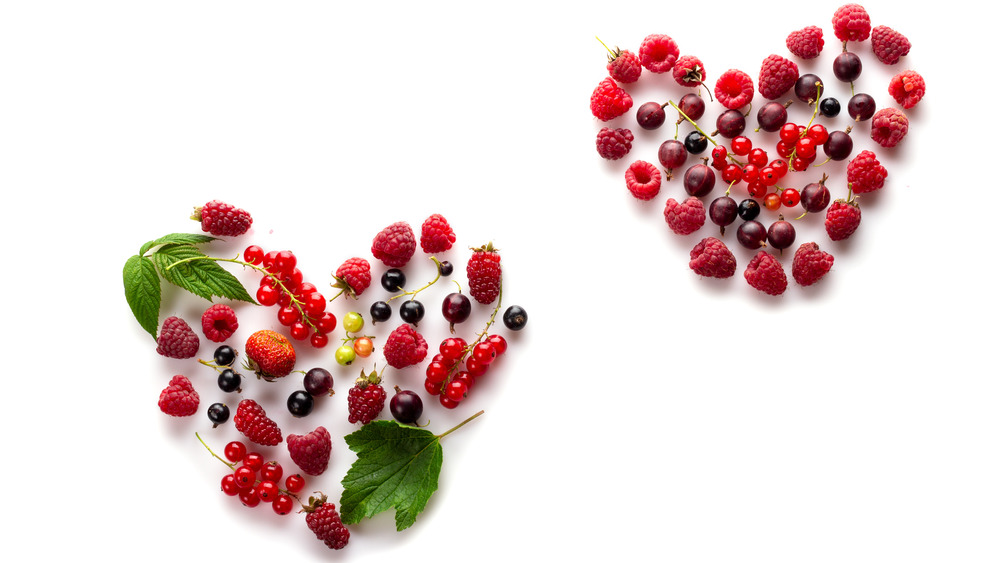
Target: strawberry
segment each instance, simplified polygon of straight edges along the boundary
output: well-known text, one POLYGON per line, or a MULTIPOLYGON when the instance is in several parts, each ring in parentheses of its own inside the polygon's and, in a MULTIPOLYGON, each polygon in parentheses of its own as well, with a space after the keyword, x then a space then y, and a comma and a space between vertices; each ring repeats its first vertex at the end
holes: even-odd
POLYGON ((193 415, 197 412, 199 404, 199 396, 188 378, 182 375, 175 375, 161 393, 158 401, 158 405, 161 411, 171 416, 181 417, 193 415))
POLYGON ((472 249, 473 253, 467 264, 467 275, 469 283, 469 292, 476 301, 485 305, 493 303, 499 295, 501 288, 501 261, 500 257, 491 242, 481 247, 472 249))
POLYGON ((236 429, 242 433, 253 443, 264 446, 274 446, 282 441, 282 434, 280 429, 274 421, 267 417, 263 408, 255 401, 251 399, 245 399, 239 402, 233 421, 236 429))
POLYGON ((366 376, 362 368, 361 376, 355 381, 355 386, 350 389, 348 396, 349 422, 367 424, 379 416, 384 407, 387 394, 381 384, 381 376, 373 369, 371 373, 366 376))
POLYGON ((248 339, 245 346, 247 361, 246 367, 257 373, 258 377, 269 381, 288 375, 294 367, 296 359, 295 351, 290 341, 282 335, 272 330, 259 330, 251 335, 248 339))

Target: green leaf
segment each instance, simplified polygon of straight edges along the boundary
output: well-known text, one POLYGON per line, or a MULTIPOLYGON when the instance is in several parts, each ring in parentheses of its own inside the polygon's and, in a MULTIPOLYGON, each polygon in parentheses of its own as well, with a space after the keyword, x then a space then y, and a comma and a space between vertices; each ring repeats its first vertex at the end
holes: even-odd
POLYGON ((340 500, 342 522, 352 524, 394 507, 396 528, 402 530, 412 525, 432 494, 437 490, 443 455, 439 437, 424 429, 401 425, 394 421, 377 420, 344 437, 348 447, 359 456, 342 481, 344 490, 340 500))
POLYGON ((256 303, 236 277, 191 245, 176 244, 161 247, 151 257, 157 268, 165 280, 207 300, 211 301, 213 296, 256 303))
POLYGON ((124 291, 129 306, 138 322, 155 340, 158 328, 158 319, 161 300, 160 280, 152 260, 147 257, 136 255, 128 259, 123 270, 124 291))
POLYGON ((178 244, 185 245, 194 245, 206 243, 217 239, 218 238, 200 234, 176 233, 172 233, 164 236, 158 239, 145 243, 141 248, 139 254, 144 256, 147 251, 154 247, 162 245, 174 245, 178 244))

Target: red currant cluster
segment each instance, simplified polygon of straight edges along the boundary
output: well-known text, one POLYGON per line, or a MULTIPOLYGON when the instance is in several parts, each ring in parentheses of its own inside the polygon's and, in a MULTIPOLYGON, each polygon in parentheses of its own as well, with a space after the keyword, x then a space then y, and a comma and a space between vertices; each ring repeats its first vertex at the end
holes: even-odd
POLYGON ((245 262, 265 274, 261 279, 255 298, 262 305, 279 307, 277 314, 278 321, 289 329, 291 337, 297 340, 308 340, 314 348, 321 348, 327 345, 329 340, 328 334, 336 328, 337 320, 333 313, 326 311, 327 299, 312 283, 303 281, 303 275, 300 269, 296 267, 297 260, 294 254, 288 250, 265 252, 260 246, 252 245, 246 248, 243 255, 245 262))
POLYGON ((481 338, 471 344, 459 337, 446 338, 440 343, 439 352, 428 365, 426 371, 425 389, 429 394, 438 396, 441 405, 452 410, 464 399, 480 377, 485 374, 494 360, 508 349, 506 340, 501 335, 493 334, 481 338))
POLYGON ((248 452, 246 447, 242 442, 234 441, 226 445, 224 455, 228 462, 222 460, 232 470, 223 477, 221 483, 222 492, 230 496, 236 496, 246 507, 257 507, 261 502, 270 503, 274 512, 280 515, 290 514, 297 503, 292 498, 305 487, 305 479, 299 474, 293 474, 284 478, 284 490, 279 485, 283 475, 283 467, 275 461, 266 461, 262 454, 254 452, 248 452))

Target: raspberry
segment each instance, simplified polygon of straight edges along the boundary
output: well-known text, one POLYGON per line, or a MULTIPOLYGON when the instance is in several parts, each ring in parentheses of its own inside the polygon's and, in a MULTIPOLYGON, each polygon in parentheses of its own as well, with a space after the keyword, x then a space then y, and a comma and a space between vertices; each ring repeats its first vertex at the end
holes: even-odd
POLYGON ((502 277, 501 260, 500 256, 491 243, 484 246, 474 249, 466 268, 470 294, 478 303, 486 305, 493 303, 499 295, 502 277))
POLYGON ((238 236, 244 234, 252 224, 252 218, 248 212, 217 200, 213 200, 200 207, 195 208, 191 218, 201 222, 202 230, 216 236, 238 236))
POLYGON ((199 404, 199 396, 188 378, 182 375, 176 375, 171 378, 167 387, 163 389, 159 397, 158 404, 161 411, 171 416, 180 417, 193 415, 197 412, 199 404))
POLYGON ((671 198, 667 200, 664 212, 665 219, 670 229, 675 233, 681 235, 687 235, 696 231, 704 225, 706 217, 706 211, 702 202, 696 197, 692 196, 682 203, 678 203, 675 199, 671 198))
POLYGON ((333 276, 336 281, 332 286, 351 296, 356 298, 362 294, 371 282, 371 269, 368 261, 359 257, 353 257, 346 260, 337 270, 333 276))
POLYGON ((894 147, 903 139, 907 132, 908 128, 908 119, 902 111, 894 108, 883 108, 875 113, 872 119, 871 128, 871 138, 880 145, 887 148, 894 147))
POLYGON ((897 31, 883 25, 874 27, 871 31, 871 41, 873 50, 876 57, 882 63, 891 65, 898 63, 899 59, 908 54, 911 45, 907 38, 897 31))
POLYGON ((626 171, 625 177, 627 187, 634 197, 643 201, 647 201, 653 198, 658 194, 661 184, 661 173, 653 164, 640 160, 631 164, 626 171))
POLYGON ((383 347, 383 353, 388 364, 397 369, 401 369, 421 362, 426 356, 428 347, 425 339, 408 324, 402 324, 389 334, 383 347))
POLYGON ((402 268, 414 254, 416 246, 415 234, 409 224, 405 222, 395 222, 378 233, 373 241, 371 250, 375 258, 380 260, 387 266, 391 268, 402 268))
POLYGON ((803 29, 791 32, 786 39, 786 46, 793 55, 803 59, 812 59, 818 57, 822 50, 824 45, 823 33, 821 28, 816 26, 808 26, 803 29))
POLYGON ((314 430, 304 435, 289 434, 287 438, 287 446, 292 461, 306 474, 315 476, 320 475, 327 469, 332 448, 331 436, 326 428, 320 425, 314 430))
POLYGON ((748 265, 744 273, 744 277, 752 287, 769 295, 776 296, 782 294, 787 287, 787 278, 781 265, 775 257, 761 249, 748 265))
POLYGON ((888 172, 880 163, 873 152, 864 149, 850 161, 847 167, 847 179, 849 187, 854 193, 866 193, 875 191, 883 187, 888 172))
POLYGON ((347 544, 350 537, 350 532, 343 524, 334 504, 326 502, 326 495, 321 495, 319 499, 310 498, 310 505, 303 510, 307 513, 305 519, 307 525, 312 532, 331 549, 343 549, 347 544))
POLYGON ((891 79, 889 84, 888 91, 893 98, 905 109, 909 109, 915 106, 925 94, 925 82, 922 76, 911 70, 907 70, 898 74, 891 79))
POLYGON ((387 394, 380 383, 381 379, 378 373, 373 370, 367 377, 362 369, 362 375, 355 381, 355 386, 350 389, 348 396, 349 420, 352 424, 356 423, 367 424, 376 418, 383 410, 387 394))
POLYGON ((609 54, 607 68, 611 77, 619 83, 633 83, 637 81, 641 74, 642 68, 639 57, 635 54, 627 50, 623 50, 617 48, 609 54))
POLYGON ((794 62, 778 55, 773 54, 765 58, 762 64, 758 84, 758 91, 766 98, 772 100, 779 98, 793 87, 799 76, 798 67, 794 62))
POLYGON ((632 107, 633 101, 631 97, 625 90, 621 88, 610 77, 604 79, 593 91, 590 101, 590 108, 593 115, 602 121, 608 121, 624 114, 632 107))
POLYGON ((754 89, 751 77, 742 71, 734 69, 730 69, 723 73, 716 83, 714 93, 719 102, 728 109, 739 109, 747 105, 752 101, 754 94, 754 89))
POLYGON ((250 335, 246 342, 245 349, 249 368, 256 372, 261 379, 270 380, 286 376, 291 372, 295 365, 296 355, 293 345, 284 335, 271 330, 259 330, 250 335))
POLYGON ((422 223, 421 232, 420 245, 423 251, 429 254, 445 252, 451 248, 456 239, 453 229, 442 215, 438 214, 432 214, 422 223))
POLYGON ((860 224, 861 218, 861 212, 857 203, 853 200, 846 200, 838 199, 829 207, 826 214, 825 225, 826 230, 831 240, 836 241, 844 240, 853 234, 860 224))
POLYGON ((274 421, 267 417, 263 408, 255 401, 251 399, 242 399, 238 405, 233 420, 236 429, 243 434, 253 443, 263 446, 274 446, 282 441, 281 430, 274 421))
POLYGON ((601 157, 610 160, 617 160, 627 155, 631 148, 631 144, 634 139, 632 132, 628 129, 611 129, 607 127, 603 127, 597 134, 596 143, 597 151, 601 157))
POLYGON ((871 31, 871 24, 869 15, 863 7, 857 4, 846 4, 837 9, 832 20, 835 36, 842 41, 862 41, 868 38, 871 31))
POLYGON ((828 253, 821 251, 816 243, 808 242, 803 244, 796 250, 792 265, 792 275, 796 282, 803 286, 809 286, 819 281, 831 268, 835 258, 828 253))
POLYGON ((200 345, 199 337, 184 320, 172 315, 164 320, 157 339, 157 353, 170 358, 183 359, 191 358, 196 355, 200 345))
POLYGON ((676 82, 682 86, 689 87, 697 87, 701 85, 707 77, 702 62, 697 57, 690 55, 685 55, 678 58, 674 64, 672 71, 673 76, 676 82))
POLYGON ((214 342, 223 342, 233 335, 239 326, 235 312, 231 307, 223 304, 215 304, 208 308, 203 314, 201 320, 202 328, 205 335, 208 339, 214 342))
POLYGON ((717 278, 731 278, 735 273, 737 265, 734 255, 722 241, 713 237, 708 237, 703 239, 691 250, 689 266, 698 275, 717 278))
POLYGON ((642 66, 651 72, 656 73, 663 73, 671 71, 679 56, 679 49, 675 41, 669 36, 662 34, 650 34, 641 43, 638 55, 642 66))

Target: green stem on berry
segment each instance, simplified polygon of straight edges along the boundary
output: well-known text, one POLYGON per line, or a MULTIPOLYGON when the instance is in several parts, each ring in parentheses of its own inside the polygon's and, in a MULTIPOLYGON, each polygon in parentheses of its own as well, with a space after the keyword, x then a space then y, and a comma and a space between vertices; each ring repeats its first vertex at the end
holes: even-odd
POLYGON ((618 55, 606 45, 599 37, 595 36, 595 37, 608 51, 611 56, 612 59, 618 55))
POLYGON ((428 288, 436 283, 441 277, 441 270, 440 268, 441 264, 435 256, 431 256, 428 258, 434 262, 436 266, 437 274, 434 279, 418 289, 410 291, 405 291, 388 299, 388 301, 408 295, 411 295, 410 300, 414 299, 418 293, 428 288))
POLYGON ((236 464, 227 461, 216 454, 205 442, 196 431, 195 433, 196 437, 201 443, 209 452, 212 456, 220 460, 232 470, 236 470, 236 464))
POLYGON ((211 367, 217 371, 217 372, 221 372, 222 371, 219 366, 213 363, 200 359, 198 359, 198 362, 206 366, 211 367))
POLYGON ((466 424, 470 422, 484 413, 481 409, 480 411, 461 422, 457 425, 441 434, 435 436, 440 439, 457 430, 466 424))
POLYGON ((709 141, 717 147, 718 143, 708 135, 698 126, 696 122, 686 115, 673 101, 667 102, 686 120, 700 133, 709 141))
POLYGON ((821 82, 816 82, 817 91, 817 95, 813 105, 814 105, 814 110, 812 115, 809 121, 806 126, 804 133, 800 137, 804 137, 809 128, 812 124, 818 114, 819 108, 819 101, 821 97, 822 93, 823 87, 821 82))

